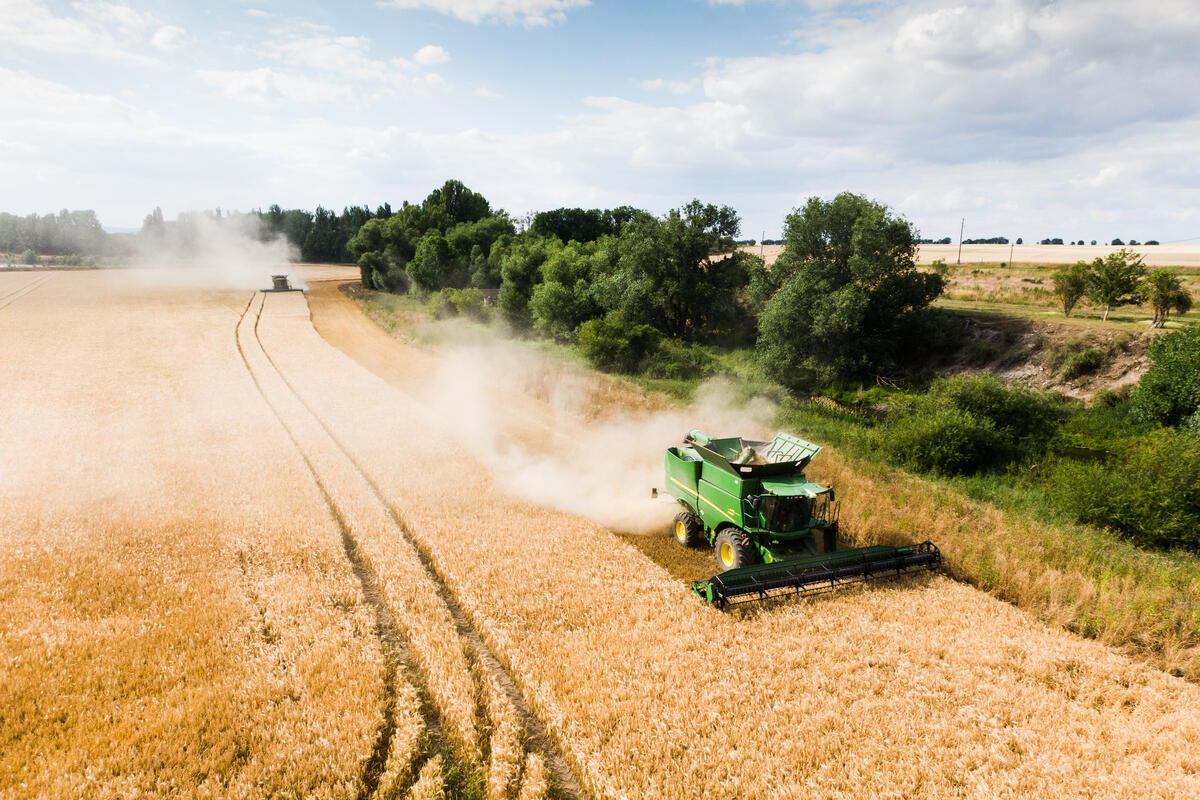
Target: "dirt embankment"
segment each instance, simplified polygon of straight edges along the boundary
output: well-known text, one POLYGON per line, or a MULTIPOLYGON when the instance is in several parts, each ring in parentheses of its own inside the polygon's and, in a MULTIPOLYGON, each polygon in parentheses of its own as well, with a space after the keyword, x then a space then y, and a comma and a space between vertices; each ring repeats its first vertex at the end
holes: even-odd
POLYGON ((993 373, 1004 380, 1039 390, 1054 391, 1088 402, 1105 390, 1119 392, 1133 387, 1151 365, 1147 353, 1151 341, 1160 331, 1129 332, 1062 322, 980 313, 965 313, 966 339, 957 353, 935 365, 936 370, 944 374, 981 371, 993 373))

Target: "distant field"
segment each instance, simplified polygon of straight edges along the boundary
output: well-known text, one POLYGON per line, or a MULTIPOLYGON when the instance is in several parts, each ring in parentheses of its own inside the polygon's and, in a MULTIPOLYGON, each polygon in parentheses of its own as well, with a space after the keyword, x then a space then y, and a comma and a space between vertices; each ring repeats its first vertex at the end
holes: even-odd
MULTIPOLYGON (((961 260, 963 266, 969 264, 1010 262, 1018 264, 1055 264, 1074 263, 1081 260, 1090 261, 1097 257, 1101 257, 1121 248, 1101 245, 1044 245, 1025 244, 1011 246, 1011 259, 1009 245, 963 245, 961 260)), ((1200 245, 1176 245, 1134 246, 1129 248, 1144 256, 1146 264, 1152 266, 1200 266, 1200 245)), ((928 264, 939 258, 945 259, 948 264, 955 264, 958 259, 958 245, 921 245, 919 251, 919 263, 928 264)))
MULTIPOLYGON (((1011 262, 1018 264, 1062 264, 1101 257, 1120 248, 1100 245, 1092 246, 1088 245, 1078 246, 1067 245, 1049 246, 1026 244, 1013 246, 1010 257, 1010 245, 963 245, 961 260, 962 265, 970 264, 1011 262)), ((1145 264, 1152 266, 1200 266, 1200 244, 1178 245, 1137 246, 1130 248, 1145 256, 1145 264)), ((953 266, 958 260, 958 245, 921 245, 918 260, 920 264, 929 264, 940 257, 953 266)), ((783 245, 756 245, 742 249, 761 255, 771 265, 782 252, 783 245)))

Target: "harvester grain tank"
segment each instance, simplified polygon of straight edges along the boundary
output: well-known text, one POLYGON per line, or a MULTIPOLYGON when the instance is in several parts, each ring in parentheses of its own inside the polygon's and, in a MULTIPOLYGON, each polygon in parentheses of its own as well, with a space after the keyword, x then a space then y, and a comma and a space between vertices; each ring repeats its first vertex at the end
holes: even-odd
POLYGON ((666 489, 684 507, 673 522, 673 533, 680 544, 691 547, 706 544, 713 547, 719 572, 707 581, 693 581, 692 588, 701 598, 718 606, 788 594, 809 593, 833 589, 845 584, 898 575, 919 568, 935 569, 941 562, 940 551, 930 542, 898 547, 883 545, 838 551, 838 505, 833 487, 808 480, 803 470, 822 448, 786 433, 778 433, 771 442, 739 438, 714 438, 694 429, 684 439, 683 446, 667 448, 665 459, 666 489))

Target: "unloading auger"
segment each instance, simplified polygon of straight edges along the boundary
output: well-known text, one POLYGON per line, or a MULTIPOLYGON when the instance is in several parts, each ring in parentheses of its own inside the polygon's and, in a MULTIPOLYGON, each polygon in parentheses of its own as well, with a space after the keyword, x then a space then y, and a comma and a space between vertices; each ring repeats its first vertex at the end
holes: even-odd
POLYGON ((822 448, 785 433, 778 433, 771 442, 733 438, 712 438, 694 429, 685 437, 683 446, 667 448, 665 459, 666 489, 684 508, 674 519, 673 532, 679 543, 693 548, 706 542, 714 548, 719 573, 712 578, 691 583, 694 593, 721 609, 731 604, 791 594, 805 594, 832 590, 847 584, 900 575, 919 568, 936 569, 942 561, 938 548, 929 541, 900 547, 882 545, 837 551, 839 505, 831 486, 808 481, 803 469, 822 448))

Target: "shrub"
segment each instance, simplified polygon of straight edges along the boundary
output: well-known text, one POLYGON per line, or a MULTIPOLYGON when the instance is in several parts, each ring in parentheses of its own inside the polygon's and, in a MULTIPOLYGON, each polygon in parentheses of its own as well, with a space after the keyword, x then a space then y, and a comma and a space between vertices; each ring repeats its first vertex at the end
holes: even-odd
POLYGON ((636 371, 639 365, 656 346, 661 335, 656 329, 648 325, 628 325, 619 312, 609 312, 606 316, 590 320, 581 325, 578 332, 578 348, 592 366, 604 370, 630 373, 636 371))
POLYGON ((1104 463, 1061 463, 1053 475, 1052 488, 1060 505, 1082 522, 1112 529, 1144 546, 1200 548, 1200 435, 1161 429, 1136 442, 1123 456, 1104 463))
POLYGON ((1058 396, 1006 385, 992 374, 954 376, 934 381, 926 395, 917 398, 897 409, 897 416, 882 432, 882 447, 892 461, 916 470, 950 475, 976 473, 1044 451, 1066 416, 1066 408, 1058 396))
POLYGON ((1128 400, 1131 391, 1131 387, 1127 386, 1122 386, 1115 390, 1107 387, 1100 390, 1095 396, 1095 404, 1105 408, 1113 408, 1128 400))
POLYGON ((466 316, 482 321, 486 319, 487 312, 482 291, 473 287, 461 289, 444 289, 430 295, 427 307, 432 316, 439 319, 457 316, 466 316))
POLYGON ((1009 386, 992 374, 955 375, 935 382, 929 391, 934 397, 943 399, 956 408, 991 422, 995 429, 1018 445, 1029 439, 1044 439, 1051 436, 1065 417, 1065 410, 1058 396, 1044 393, 1037 393, 1023 387, 1009 386))
POLYGON ((1153 364, 1139 382, 1131 397, 1133 415, 1140 420, 1174 426, 1200 410, 1200 325, 1192 325, 1181 330, 1157 337, 1148 350, 1153 364))
POLYGON ((1070 354, 1064 359, 1060 373, 1061 377, 1068 380, 1087 374, 1093 373, 1099 369, 1103 362, 1103 357, 1096 349, 1088 347, 1070 354))
POLYGON ((38 254, 32 249, 27 249, 21 253, 20 259, 21 263, 28 265, 38 265, 38 254))
POLYGON ((474 286, 461 289, 451 289, 446 291, 447 298, 458 314, 480 320, 486 319, 487 313, 483 292, 474 286))
POLYGON ((946 402, 918 403, 920 408, 887 426, 882 433, 882 445, 890 460, 914 470, 952 475, 976 472, 992 465, 1004 450, 1002 438, 989 418, 981 419, 946 402))
POLYGON ((716 361, 709 351, 700 345, 686 343, 676 339, 664 338, 650 356, 646 359, 645 370, 652 377, 663 379, 686 380, 707 377, 715 371, 716 361))

